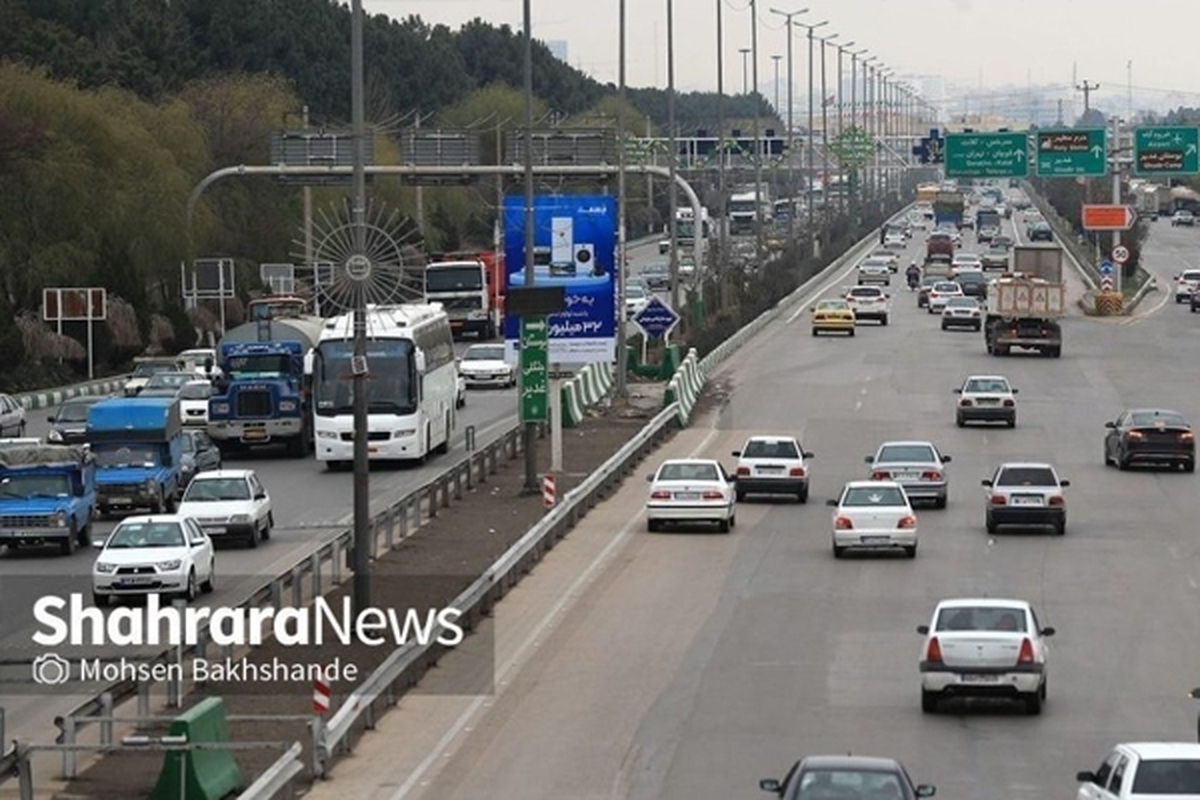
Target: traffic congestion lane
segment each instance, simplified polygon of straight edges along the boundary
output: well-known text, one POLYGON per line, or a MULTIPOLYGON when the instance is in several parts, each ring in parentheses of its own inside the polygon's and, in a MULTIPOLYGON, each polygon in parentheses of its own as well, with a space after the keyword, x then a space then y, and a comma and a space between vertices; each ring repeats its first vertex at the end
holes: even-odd
MULTIPOLYGON (((816 454, 811 504, 744 504, 732 537, 696 533, 644 534, 638 505, 646 488, 633 481, 549 555, 534 575, 548 578, 581 532, 632 531, 610 554, 607 568, 568 595, 574 599, 537 639, 538 658, 510 680, 450 745, 405 755, 404 762, 432 765, 402 791, 378 789, 381 797, 456 798, 480 793, 528 797, 616 794, 633 798, 751 796, 758 777, 781 775, 796 757, 819 751, 899 756, 916 778, 939 785, 939 795, 982 800, 1040 799, 1074 790, 1073 772, 1093 766, 1114 740, 1192 737, 1195 709, 1183 696, 1196 679, 1190 666, 1200 654, 1190 508, 1196 478, 1180 473, 1121 473, 1101 465, 1102 424, 1123 407, 1149 400, 1197 416, 1197 379, 1186 374, 1156 387, 1130 366, 1138 357, 1168 376, 1177 360, 1200 357, 1196 340, 1168 353, 1156 345, 1164 330, 1161 316, 1132 327, 1070 321, 1061 359, 987 356, 980 335, 945 332, 913 302, 901 304, 888 328, 862 325, 856 338, 808 336, 806 315, 773 325, 715 377, 734 385, 728 404, 700 427, 718 432, 704 452, 732 464, 728 451, 753 432, 797 433, 816 454), (978 594, 1027 598, 1059 633, 1053 640, 1047 710, 1032 718, 1000 706, 947 706, 939 716, 920 712, 917 668, 921 639, 915 632, 941 597, 978 594), (829 510, 820 504, 847 480, 866 476, 862 457, 887 438, 927 438, 952 455, 950 507, 943 511, 919 509, 920 549, 917 558, 831 558, 829 510), (1067 536, 983 532, 983 479, 1003 460, 1050 459, 1071 482, 1067 536), (1017 429, 954 427, 952 390, 967 374, 999 372, 1021 389, 1017 429), (630 669, 631 643, 659 642, 646 676, 630 669), (686 605, 706 609, 702 623, 681 623, 677 582, 690 578, 686 605)), ((377 786, 402 784, 414 771, 371 762, 377 786)), ((394 738, 379 735, 360 742, 353 768, 364 773, 364 748, 374 739, 392 755, 394 738)), ((497 625, 506 620, 508 599, 496 608, 497 625)), ((546 595, 543 610, 562 598, 546 595)))

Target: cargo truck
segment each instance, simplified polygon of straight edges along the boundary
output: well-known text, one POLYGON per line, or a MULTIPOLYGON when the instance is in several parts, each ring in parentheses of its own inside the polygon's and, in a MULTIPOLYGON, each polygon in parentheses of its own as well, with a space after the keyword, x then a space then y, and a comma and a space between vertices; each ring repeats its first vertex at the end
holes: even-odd
POLYGON ((95 512, 96 500, 94 459, 87 446, 48 444, 19 440, 0 445, 0 545, 12 549, 56 544, 63 555, 71 555, 77 546, 88 546, 95 512))
POLYGON ((441 303, 449 316, 453 335, 457 338, 465 334, 473 334, 484 341, 494 339, 503 326, 503 295, 506 279, 503 255, 493 251, 472 253, 436 254, 425 269, 425 299, 427 303, 441 303))
POLYGON ((313 420, 311 410, 311 374, 307 365, 325 323, 321 318, 307 314, 307 302, 301 298, 256 300, 252 306, 251 321, 227 331, 218 344, 217 351, 221 373, 214 383, 214 392, 209 401, 207 429, 209 435, 224 453, 278 443, 284 444, 289 455, 302 458, 313 449, 313 420))
POLYGON ((958 228, 962 226, 965 203, 962 193, 957 191, 939 191, 933 205, 935 227, 944 226, 958 228))
POLYGON ((89 407, 87 424, 88 438, 96 465, 96 506, 101 518, 107 517, 115 510, 127 511, 146 507, 153 513, 172 513, 180 482, 183 434, 178 399, 173 397, 121 397, 102 400, 89 407))
POLYGON ((1028 276, 1012 274, 993 281, 988 291, 986 316, 984 323, 985 342, 988 353, 996 356, 1008 355, 1013 347, 1039 351, 1042 355, 1056 358, 1061 355, 1062 335, 1059 319, 1065 314, 1065 285, 1028 276))

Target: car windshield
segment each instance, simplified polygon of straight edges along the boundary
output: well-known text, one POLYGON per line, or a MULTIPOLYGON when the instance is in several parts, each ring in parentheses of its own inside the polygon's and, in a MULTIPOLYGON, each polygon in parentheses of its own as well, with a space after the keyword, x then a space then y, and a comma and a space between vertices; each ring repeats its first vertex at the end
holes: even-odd
POLYGON ((969 393, 1009 393, 1009 385, 1006 380, 997 378, 971 378, 966 383, 964 387, 964 392, 969 393))
POLYGON ((194 382, 185 384, 180 391, 179 396, 183 399, 194 400, 208 399, 212 393, 212 386, 207 382, 194 382))
POLYGON ((865 260, 861 263, 860 267, 883 268, 889 268, 890 260, 875 258, 870 258, 865 260))
POLYGON ((947 282, 943 282, 935 285, 933 290, 943 293, 953 293, 959 290, 960 288, 957 283, 947 282))
POLYGON ((1027 632, 1026 616, 1023 610, 1011 607, 998 606, 945 607, 939 611, 935 629, 939 631, 1000 631, 1027 632))
POLYGON ((68 403, 61 405, 55 416, 55 420, 60 423, 77 422, 86 422, 88 410, 95 401, 91 403, 68 403))
POLYGON ((1140 761, 1131 791, 1133 795, 1193 796, 1200 793, 1200 761, 1189 759, 1153 759, 1140 761))
POLYGON ((700 481, 714 481, 718 479, 717 469, 714 465, 705 463, 671 463, 662 465, 659 471, 658 480, 663 481, 683 481, 687 480, 700 481))
POLYGON ((1165 411, 1148 411, 1146 412, 1132 412, 1129 417, 1129 425, 1136 427, 1152 427, 1159 426, 1182 427, 1191 427, 1186 419, 1181 415, 1175 412, 1165 411))
POLYGON ((131 446, 121 445, 98 444, 92 448, 97 466, 104 467, 129 467, 154 466, 158 463, 159 451, 157 447, 152 445, 135 445, 131 446))
POLYGON ((882 291, 876 288, 866 287, 851 289, 850 295, 857 298, 874 298, 882 296, 882 291))
POLYGON ((934 449, 931 445, 915 444, 909 445, 888 445, 881 448, 874 463, 935 463, 938 459, 934 449))
POLYGON ((71 486, 69 477, 65 475, 48 475, 26 474, 16 472, 0 479, 0 498, 52 498, 69 496, 71 492, 71 486))
POLYGON ((795 459, 799 457, 795 442, 788 440, 750 440, 742 452, 742 457, 749 458, 768 458, 795 459))
POLYGON ((1006 487, 1037 486, 1057 486, 1058 484, 1053 471, 1047 467, 1028 466, 1030 467, 1008 467, 1003 469, 995 481, 995 486, 1006 487))
POLYGON ((136 366, 132 376, 140 378, 147 378, 158 373, 172 371, 175 365, 168 363, 141 363, 136 366))
POLYGON ((1181 280, 1195 282, 1200 280, 1200 271, 1185 271, 1181 276, 1181 280))
POLYGON ((848 304, 844 301, 840 300, 822 300, 817 305, 817 310, 845 310, 848 308, 848 304))
POLYGON ((155 374, 147 381, 146 388, 150 389, 157 388, 175 388, 180 387, 195 379, 194 375, 187 373, 164 372, 155 374))
POLYGON ((808 769, 801 774, 796 800, 835 800, 863 798, 887 798, 891 800, 905 800, 908 796, 902 788, 900 778, 896 773, 873 770, 835 769, 808 769))
POLYGON ((215 478, 201 479, 193 479, 183 498, 183 502, 214 502, 247 500, 251 498, 250 488, 247 481, 242 478, 215 478))
POLYGON ((468 348, 463 357, 463 361, 500 361, 504 360, 504 348, 501 344, 494 346, 473 346, 468 348))
POLYGON ((186 543, 180 524, 176 522, 152 522, 150 523, 131 523, 119 525, 111 535, 105 546, 105 550, 124 549, 182 547, 186 543))
POLYGON ((902 489, 892 486, 872 486, 870 487, 852 487, 847 489, 840 504, 845 507, 908 506, 902 489))
POLYGON ((628 282, 625 288, 626 294, 626 299, 643 299, 646 295, 645 289, 640 285, 629 283, 628 282))

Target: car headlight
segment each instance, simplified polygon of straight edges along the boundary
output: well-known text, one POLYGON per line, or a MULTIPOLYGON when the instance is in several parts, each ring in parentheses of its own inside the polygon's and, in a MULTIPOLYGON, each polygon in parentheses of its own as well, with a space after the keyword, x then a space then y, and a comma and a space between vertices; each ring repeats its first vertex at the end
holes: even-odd
POLYGON ((158 493, 158 484, 151 478, 147 478, 143 484, 142 490, 147 494, 153 495, 158 493))
POLYGON ((393 432, 393 438, 405 438, 410 437, 416 434, 416 429, 398 429, 393 432))
POLYGON ((297 403, 293 400, 281 400, 278 405, 279 410, 282 412, 293 412, 297 410, 297 403))
POLYGON ((230 405, 227 403, 215 403, 211 405, 211 413, 218 415, 227 415, 230 411, 230 405))
POLYGON ((317 438, 324 439, 338 439, 338 433, 334 431, 321 430, 317 432, 317 438))
POLYGON ((53 518, 55 526, 61 528, 66 527, 67 521, 67 516, 65 512, 60 510, 55 514, 53 518))
POLYGON ((63 437, 60 431, 56 429, 51 429, 47 435, 47 440, 51 442, 61 442, 63 437))
POLYGON ((116 566, 117 565, 105 562, 97 562, 95 565, 96 572, 105 574, 109 574, 115 571, 116 566))
POLYGON ((249 514, 236 514, 231 516, 230 520, 232 524, 248 524, 253 520, 249 514))
POLYGON ((182 559, 172 559, 156 563, 157 568, 163 571, 171 571, 178 570, 182 564, 182 559))

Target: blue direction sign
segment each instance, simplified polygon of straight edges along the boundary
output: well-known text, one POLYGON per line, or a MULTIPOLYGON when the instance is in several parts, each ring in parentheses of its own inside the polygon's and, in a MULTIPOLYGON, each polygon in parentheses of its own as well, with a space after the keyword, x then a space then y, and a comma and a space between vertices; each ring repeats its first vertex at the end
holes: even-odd
POLYGON ((639 326, 650 339, 663 338, 679 322, 680 318, 676 312, 656 297, 652 297, 647 303, 633 318, 634 322, 639 326))
POLYGON ((995 132, 991 133, 947 133, 945 137, 944 163, 946 178, 985 178, 1026 177, 1028 173, 1028 136, 1026 132, 995 132))
POLYGON ((918 157, 919 162, 923 164, 938 164, 944 162, 944 141, 937 128, 931 128, 929 136, 920 139, 920 144, 912 148, 912 154, 918 157))
POLYGON ((1137 128, 1134 137, 1134 171, 1141 174, 1195 174, 1200 172, 1200 128, 1176 126, 1137 128))
POLYGON ((1100 263, 1099 268, 1101 275, 1106 276, 1112 276, 1114 268, 1112 261, 1105 260, 1100 263))

